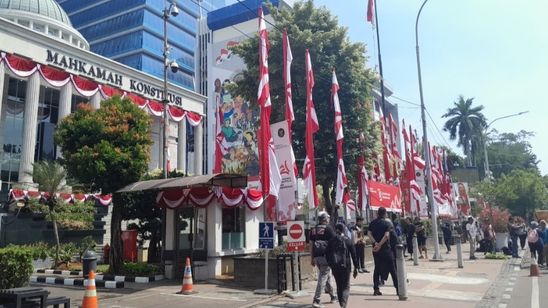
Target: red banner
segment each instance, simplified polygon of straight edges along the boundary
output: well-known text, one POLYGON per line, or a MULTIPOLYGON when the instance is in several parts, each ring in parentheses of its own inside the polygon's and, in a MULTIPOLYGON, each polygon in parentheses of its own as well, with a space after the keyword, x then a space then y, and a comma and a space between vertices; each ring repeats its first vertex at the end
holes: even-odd
POLYGON ((378 182, 374 181, 368 181, 370 208, 376 211, 379 207, 383 207, 388 210, 386 211, 401 212, 402 208, 400 189, 399 187, 378 182))

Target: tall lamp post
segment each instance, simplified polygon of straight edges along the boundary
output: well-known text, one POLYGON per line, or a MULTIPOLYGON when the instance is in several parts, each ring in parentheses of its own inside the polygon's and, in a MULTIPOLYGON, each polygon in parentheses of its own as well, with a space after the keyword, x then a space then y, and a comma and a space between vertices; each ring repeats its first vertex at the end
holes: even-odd
POLYGON ((418 36, 418 24, 421 12, 428 0, 424 0, 417 14, 415 27, 416 49, 416 55, 418 76, 421 108, 421 116, 423 132, 423 148, 426 166, 425 169, 425 179, 428 203, 431 210, 432 222, 432 234, 434 241, 434 254, 432 260, 437 261, 442 261, 442 255, 441 257, 438 236, 437 210, 433 196, 432 180, 431 173, 431 160, 427 134, 427 126, 425 114, 425 108, 422 85, 418 36))
MULTIPOLYGON (((167 162, 168 142, 167 143, 168 135, 167 131, 168 129, 168 121, 167 110, 169 105, 168 90, 168 68, 175 72, 178 70, 179 66, 175 60, 170 62, 168 57, 169 55, 169 50, 167 34, 167 25, 170 17, 176 17, 179 13, 176 3, 172 0, 169 5, 165 5, 163 12, 163 20, 164 24, 163 35, 163 65, 164 63, 163 72, 163 106, 164 104, 162 130, 161 134, 162 138, 162 159, 163 177, 168 178, 167 162)), ((165 0, 163 4, 167 4, 165 0)))
POLYGON ((499 117, 491 121, 483 130, 483 135, 482 133, 484 140, 484 147, 485 169, 485 181, 490 182, 491 178, 491 177, 488 158, 487 143, 487 131, 490 126, 495 122, 499 120, 508 118, 522 115, 527 113, 530 111, 524 111, 517 113, 499 117))

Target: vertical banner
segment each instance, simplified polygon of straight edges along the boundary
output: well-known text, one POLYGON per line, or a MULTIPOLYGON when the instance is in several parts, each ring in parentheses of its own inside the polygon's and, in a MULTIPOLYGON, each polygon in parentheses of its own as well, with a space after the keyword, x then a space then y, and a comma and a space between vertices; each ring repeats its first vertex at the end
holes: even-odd
POLYGON ((279 221, 295 220, 296 208, 296 200, 295 196, 296 186, 294 174, 294 169, 292 166, 292 148, 290 142, 288 131, 288 124, 285 120, 277 123, 271 124, 270 128, 274 143, 276 160, 278 162, 281 179, 280 193, 278 198, 277 219, 279 221))
POLYGON ((470 207, 468 191, 468 183, 463 182, 459 182, 457 183, 452 183, 453 187, 454 200, 456 200, 457 206, 458 211, 459 215, 466 215, 464 216, 470 215, 470 207))

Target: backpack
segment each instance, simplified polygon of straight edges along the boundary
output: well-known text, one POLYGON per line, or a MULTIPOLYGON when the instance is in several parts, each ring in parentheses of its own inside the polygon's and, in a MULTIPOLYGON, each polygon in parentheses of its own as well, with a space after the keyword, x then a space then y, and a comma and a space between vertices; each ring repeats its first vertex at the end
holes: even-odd
POLYGON ((535 243, 539 240, 538 231, 537 233, 536 229, 532 229, 528 231, 527 237, 527 241, 530 243, 535 243))
POLYGON ((327 249, 326 258, 329 265, 332 269, 345 269, 349 267, 348 260, 348 251, 346 243, 348 239, 345 235, 337 235, 337 236, 329 240, 327 249))
MULTIPOLYGON (((327 248, 328 242, 324 240, 316 240, 314 241, 313 252, 315 257, 317 257, 324 256, 327 248)), ((314 230, 313 229, 314 234, 324 234, 326 227, 325 225, 320 225, 316 226, 314 230)))

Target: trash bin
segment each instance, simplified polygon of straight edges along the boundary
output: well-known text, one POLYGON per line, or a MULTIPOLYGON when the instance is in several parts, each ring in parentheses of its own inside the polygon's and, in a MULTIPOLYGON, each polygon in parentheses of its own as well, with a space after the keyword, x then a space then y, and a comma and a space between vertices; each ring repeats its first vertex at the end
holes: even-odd
POLYGON ((97 256, 95 252, 90 250, 87 250, 84 254, 82 258, 83 276, 83 277, 87 279, 91 270, 96 271, 97 265, 97 256))
POLYGON ((127 231, 122 231, 121 236, 123 243, 123 260, 125 261, 136 262, 137 260, 137 234, 138 234, 137 230, 125 230, 127 231))

